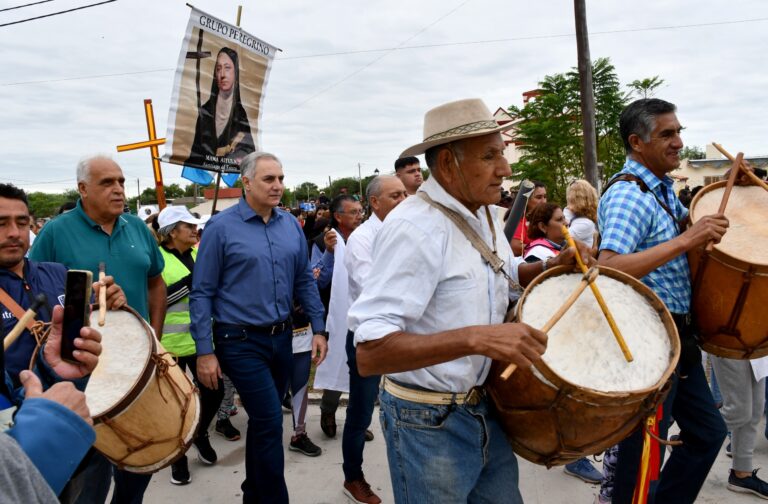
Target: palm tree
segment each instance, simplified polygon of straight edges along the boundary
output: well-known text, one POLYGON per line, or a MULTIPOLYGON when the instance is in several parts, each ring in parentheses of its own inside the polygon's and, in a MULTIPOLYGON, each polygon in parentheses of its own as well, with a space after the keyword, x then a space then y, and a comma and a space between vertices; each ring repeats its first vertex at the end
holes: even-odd
POLYGON ((664 79, 659 78, 659 76, 655 76, 650 78, 646 78, 641 80, 635 80, 626 85, 641 98, 647 98, 655 94, 655 90, 664 83, 664 79))

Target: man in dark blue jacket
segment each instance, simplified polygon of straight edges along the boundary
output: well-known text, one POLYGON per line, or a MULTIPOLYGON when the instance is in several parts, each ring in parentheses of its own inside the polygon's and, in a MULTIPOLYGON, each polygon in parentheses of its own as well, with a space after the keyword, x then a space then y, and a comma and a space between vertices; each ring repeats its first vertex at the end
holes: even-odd
MULTIPOLYGON (((61 491, 94 441, 95 437, 84 393, 85 379, 97 365, 101 351, 100 334, 92 328, 83 328, 75 343, 77 364, 62 361, 60 354, 63 308, 41 309, 40 319, 53 322, 49 338, 40 351, 35 373, 26 370, 36 346, 36 340, 27 331, 9 347, 7 356, 0 346, 0 433, 3 448, 1 461, 20 449, 38 472, 18 477, 19 461, 17 457, 14 464, 0 463, 0 479, 3 492, 28 502, 49 500, 61 491), (6 357, 11 373, 6 372, 6 357), (51 489, 41 484, 42 478, 51 489)), ((30 263, 23 258, 29 246, 30 217, 24 192, 9 184, 0 184, 0 285, 15 303, 26 309, 36 294, 45 293, 51 301, 63 297, 66 269, 59 265, 30 263)), ((17 322, 12 306, 2 306, 2 325, 0 335, 4 336, 17 322)), ((112 286, 112 301, 119 303, 122 293, 117 286, 112 286)))

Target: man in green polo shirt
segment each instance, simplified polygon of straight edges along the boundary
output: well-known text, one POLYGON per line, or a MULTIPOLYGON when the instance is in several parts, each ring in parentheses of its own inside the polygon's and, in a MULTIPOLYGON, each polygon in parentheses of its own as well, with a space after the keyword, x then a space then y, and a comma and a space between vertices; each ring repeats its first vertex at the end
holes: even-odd
POLYGON ((115 282, 123 288, 129 305, 150 322, 157 335, 161 336, 165 310, 165 285, 161 276, 164 266, 164 262, 153 237, 142 220, 123 211, 125 202, 124 179, 121 169, 114 161, 103 156, 81 161, 77 169, 78 187, 81 197, 73 211, 61 215, 47 224, 36 239, 29 258, 39 261, 58 262, 72 269, 91 270, 97 279, 99 262, 106 262, 106 273, 115 277, 115 282))
MULTIPOLYGON (((152 234, 138 217, 123 213, 125 203, 124 176, 119 166, 108 157, 97 156, 82 160, 77 167, 77 182, 80 198, 75 209, 59 216, 46 225, 36 239, 30 253, 30 259, 64 264, 67 268, 89 270, 97 277, 100 262, 106 263, 106 272, 123 288, 128 304, 150 323, 159 338, 162 334, 166 305, 166 287, 161 275, 164 268, 164 261, 152 234)), ((129 473, 115 469, 115 493, 119 502, 140 502, 152 476, 129 473)), ((81 501, 104 502, 106 495, 81 496, 81 501)), ((108 472, 98 469, 99 479, 108 478, 108 472)), ((89 487, 95 492, 104 485, 95 483, 89 487)))

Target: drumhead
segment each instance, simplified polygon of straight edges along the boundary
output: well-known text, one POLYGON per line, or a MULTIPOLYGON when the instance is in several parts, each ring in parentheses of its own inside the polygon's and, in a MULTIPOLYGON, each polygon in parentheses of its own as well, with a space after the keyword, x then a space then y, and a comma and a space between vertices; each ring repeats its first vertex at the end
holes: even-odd
POLYGON ((97 367, 90 376, 85 392, 87 405, 93 418, 100 417, 120 403, 132 392, 142 379, 152 352, 152 337, 145 321, 132 311, 120 310, 107 312, 104 326, 98 326, 98 310, 91 312, 90 324, 102 334, 102 350, 97 367))
MULTIPOLYGON (((548 334, 547 350, 543 356, 544 363, 559 376, 573 384, 601 392, 627 392, 646 389, 657 385, 669 368, 673 352, 667 331, 658 312, 642 294, 629 285, 601 274, 597 280, 597 285, 633 357, 633 362, 627 362, 591 290, 587 288, 548 334)), ((526 295, 522 309, 522 321, 536 328, 542 328, 582 280, 582 274, 571 273, 550 277, 538 284, 526 295)))
MULTIPOLYGON (((760 265, 768 265, 768 204, 768 192, 758 186, 734 186, 726 207, 725 215, 729 220, 730 225, 721 242, 714 247, 727 255, 751 264, 760 265)), ((725 190, 724 185, 709 190, 705 188, 692 205, 691 218, 694 223, 704 216, 717 213, 725 190)))

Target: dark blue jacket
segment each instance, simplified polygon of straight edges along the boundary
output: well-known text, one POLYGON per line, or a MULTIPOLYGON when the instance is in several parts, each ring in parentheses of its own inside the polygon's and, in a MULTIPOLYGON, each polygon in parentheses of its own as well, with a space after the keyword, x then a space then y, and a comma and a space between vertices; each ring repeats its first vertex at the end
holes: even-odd
MULTIPOLYGON (((0 410, 12 404, 20 407, 14 418, 14 426, 5 432, 15 439, 25 453, 35 465, 56 494, 59 494, 95 440, 95 430, 76 414, 58 403, 42 398, 23 400, 23 390, 18 388, 18 375, 21 370, 27 369, 36 344, 34 337, 26 330, 4 355, 5 370, 0 369, 0 375, 4 380, 5 387, 0 387, 0 410)), ((36 319, 46 322, 50 321, 52 305, 62 304, 66 279, 66 267, 55 263, 39 263, 25 259, 24 280, 7 269, 0 269, 0 286, 24 309, 29 307, 35 295, 42 292, 47 296, 49 306, 40 310, 36 319)), ((44 361, 41 348, 35 370, 45 389, 62 380, 44 361)), ((9 309, 0 304, 2 320, 2 335, 6 334, 17 322, 9 309)), ((87 377, 73 382, 78 389, 84 390, 87 377)))
MULTIPOLYGON (((59 263, 36 262, 25 259, 23 279, 9 270, 0 268, 0 286, 25 310, 29 307, 37 294, 42 293, 46 295, 49 306, 42 308, 37 315, 37 319, 44 322, 50 321, 52 307, 63 302, 66 283, 67 268, 59 263)), ((5 353, 5 369, 12 379, 14 384, 18 386, 18 375, 23 369, 28 369, 30 360, 36 344, 35 338, 26 330, 5 353)), ((2 334, 7 334, 17 322, 9 308, 0 304, 0 315, 2 319, 2 334)))

